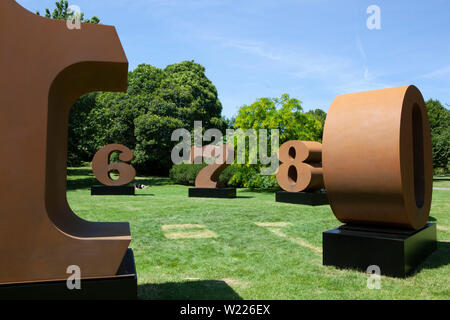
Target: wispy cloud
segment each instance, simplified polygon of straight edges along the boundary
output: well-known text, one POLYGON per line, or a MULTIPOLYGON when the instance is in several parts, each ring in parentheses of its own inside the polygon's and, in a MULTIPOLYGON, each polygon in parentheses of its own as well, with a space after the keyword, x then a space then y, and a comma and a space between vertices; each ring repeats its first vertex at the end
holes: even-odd
POLYGON ((418 78, 427 79, 437 79, 450 76, 450 65, 448 65, 433 71, 429 73, 424 74, 418 77, 418 78))
POLYGON ((367 56, 365 51, 361 40, 359 36, 356 36, 356 40, 357 48, 360 53, 361 57, 363 61, 364 74, 364 78, 365 80, 369 80, 370 77, 367 62, 367 56))
POLYGON ((280 72, 283 72, 294 78, 317 81, 323 88, 336 94, 382 88, 389 86, 377 80, 377 75, 369 72, 366 63, 366 56, 361 41, 357 41, 357 48, 362 56, 364 61, 362 66, 353 60, 349 58, 324 54, 316 52, 310 52, 297 48, 295 50, 273 46, 265 42, 240 39, 227 38, 213 35, 203 35, 202 39, 213 41, 224 47, 237 49, 243 52, 269 60, 279 66, 280 72))

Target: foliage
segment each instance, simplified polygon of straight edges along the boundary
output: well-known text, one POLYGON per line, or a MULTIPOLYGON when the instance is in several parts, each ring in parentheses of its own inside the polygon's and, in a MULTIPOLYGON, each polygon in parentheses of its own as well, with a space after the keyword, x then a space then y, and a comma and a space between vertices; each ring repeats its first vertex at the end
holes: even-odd
POLYGON ((435 170, 439 168, 445 172, 448 171, 450 152, 450 110, 446 109, 438 100, 429 99, 426 103, 431 131, 433 151, 433 165, 435 170))
MULTIPOLYGON (((280 145, 289 140, 322 141, 323 125, 326 115, 324 111, 317 109, 312 112, 304 113, 300 101, 291 97, 287 94, 283 94, 280 98, 260 98, 250 105, 245 105, 240 108, 234 122, 234 129, 240 128, 245 130, 250 129, 258 130, 261 129, 278 129, 280 133, 280 145)), ((260 171, 261 165, 235 164, 236 169, 236 173, 231 180, 231 183, 236 186, 242 186, 254 189, 256 188, 269 189, 278 188, 278 184, 276 180, 275 176, 266 176, 260 175, 260 171)))
POLYGON ((234 128, 251 129, 279 129, 280 133, 280 144, 289 140, 322 141, 321 136, 322 124, 313 114, 304 113, 299 100, 292 98, 287 94, 283 94, 280 98, 260 98, 250 105, 245 105, 240 108, 234 123, 234 128))
MULTIPOLYGON (((173 183, 177 184, 186 185, 191 185, 191 186, 195 184, 195 180, 200 171, 208 165, 206 164, 177 164, 172 167, 169 174, 169 177, 173 183)), ((236 186, 232 184, 231 185, 230 181, 234 175, 236 170, 233 166, 228 166, 222 173, 219 178, 219 181, 225 186, 236 186)))
POLYGON ((234 165, 234 174, 230 180, 228 185, 235 187, 242 187, 252 189, 275 190, 280 189, 275 175, 268 176, 260 174, 258 166, 252 165, 234 165))
POLYGON ((307 112, 308 115, 312 115, 313 117, 321 122, 322 126, 320 133, 320 138, 321 136, 320 142, 323 138, 323 132, 325 124, 327 113, 324 111, 320 109, 314 109, 316 110, 311 110, 307 112))
MULTIPOLYGON (((69 10, 69 5, 67 0, 60 0, 59 2, 55 2, 55 4, 56 8, 54 9, 52 13, 51 13, 50 9, 46 8, 45 11, 45 17, 48 18, 56 19, 61 20, 66 20, 74 17, 74 13, 69 10)), ((90 19, 85 19, 84 17, 84 13, 80 13, 80 22, 96 24, 100 23, 100 19, 96 16, 94 16, 90 19)), ((40 14, 39 10, 35 13, 40 16, 40 14)))
POLYGON ((135 159, 134 163, 137 170, 141 172, 164 172, 172 166, 171 153, 174 144, 171 140, 171 136, 173 131, 184 126, 184 124, 182 120, 172 117, 159 115, 150 113, 146 113, 135 119, 135 134, 136 138, 135 159), (151 165, 151 169, 147 167, 151 165))
POLYGON ((76 156, 69 155, 70 159, 75 158, 81 161, 89 161, 97 150, 108 143, 121 143, 134 151, 135 157, 132 163, 139 173, 150 174, 166 175, 172 166, 171 151, 176 142, 171 142, 171 135, 174 130, 180 128, 193 129, 194 120, 202 120, 205 130, 212 127, 224 130, 227 124, 221 116, 222 107, 218 97, 216 88, 206 76, 204 67, 192 61, 184 61, 162 69, 146 64, 139 65, 135 70, 129 73, 128 89, 126 93, 112 93, 108 92, 95 94, 95 100, 89 99, 91 107, 85 107, 84 103, 78 102, 72 110, 70 121, 80 134, 74 136, 72 140, 76 140, 76 145, 69 148, 69 152, 75 152, 76 156), (89 110, 87 115, 83 112, 89 110))
POLYGON ((68 166, 77 166, 81 165, 83 161, 88 159, 92 153, 93 150, 89 149, 90 144, 86 141, 85 137, 89 134, 90 127, 87 125, 88 117, 95 105, 95 101, 98 93, 90 93, 78 99, 72 108, 70 113, 68 127, 68 166))

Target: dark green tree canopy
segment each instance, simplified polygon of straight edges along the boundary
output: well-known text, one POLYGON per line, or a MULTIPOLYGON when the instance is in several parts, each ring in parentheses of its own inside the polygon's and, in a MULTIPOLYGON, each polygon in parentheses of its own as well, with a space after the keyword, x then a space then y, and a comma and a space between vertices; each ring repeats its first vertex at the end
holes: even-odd
POLYGON ((76 146, 69 147, 69 150, 79 150, 83 161, 89 161, 97 150, 104 145, 111 143, 119 143, 125 145, 135 151, 135 159, 132 163, 140 173, 151 174, 149 173, 167 174, 172 165, 170 157, 172 148, 177 143, 171 141, 171 135, 174 130, 180 128, 193 129, 194 121, 202 120, 205 129, 214 127, 224 131, 227 124, 221 116, 222 107, 218 97, 216 88, 206 76, 204 67, 192 61, 184 61, 162 69, 146 64, 139 65, 136 69, 129 73, 129 83, 127 93, 101 93, 95 94, 94 101, 89 107, 85 105, 87 97, 79 100, 72 110, 70 122, 78 127, 69 133, 75 136, 68 141, 77 142, 76 146), (78 110, 83 110, 81 115, 78 110))

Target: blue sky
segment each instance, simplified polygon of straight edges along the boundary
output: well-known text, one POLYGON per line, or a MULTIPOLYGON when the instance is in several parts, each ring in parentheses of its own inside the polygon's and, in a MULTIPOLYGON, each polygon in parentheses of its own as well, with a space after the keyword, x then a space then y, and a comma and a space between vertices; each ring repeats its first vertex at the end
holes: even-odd
MULTIPOLYGON (((239 106, 252 103, 258 97, 276 97, 286 93, 301 100, 305 110, 317 108, 328 110, 330 104, 338 94, 411 84, 418 86, 425 98, 436 98, 450 105, 450 0, 412 1, 390 0, 221 0, 74 0, 69 3, 80 7, 87 18, 97 14, 103 24, 115 25, 130 63, 130 70, 143 62, 163 68, 167 65, 186 60, 193 60, 205 66, 207 75, 217 88, 225 116, 230 117, 235 114, 239 106), (365 23, 369 16, 366 12, 369 5, 378 5, 381 10, 381 30, 369 30, 365 23)), ((53 8, 55 0, 18 0, 20 4, 32 11, 53 8)))

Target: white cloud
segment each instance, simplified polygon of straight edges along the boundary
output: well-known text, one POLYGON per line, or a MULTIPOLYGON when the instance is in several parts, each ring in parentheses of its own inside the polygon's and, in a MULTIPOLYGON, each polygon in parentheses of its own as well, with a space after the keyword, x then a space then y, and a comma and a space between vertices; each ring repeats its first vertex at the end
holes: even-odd
POLYGON ((226 38, 218 36, 207 35, 203 34, 203 39, 217 42, 220 46, 231 48, 272 61, 280 70, 280 72, 285 73, 294 78, 313 81, 322 86, 324 90, 337 94, 362 91, 387 87, 390 86, 378 81, 376 74, 370 72, 365 62, 366 57, 360 40, 357 48, 363 58, 364 62, 362 66, 351 58, 328 55, 316 52, 309 52, 300 48, 291 49, 275 47, 261 41, 257 41, 226 38))
POLYGON ((429 73, 420 76, 417 78, 433 79, 446 77, 450 76, 450 65, 449 65, 433 71, 429 73))

